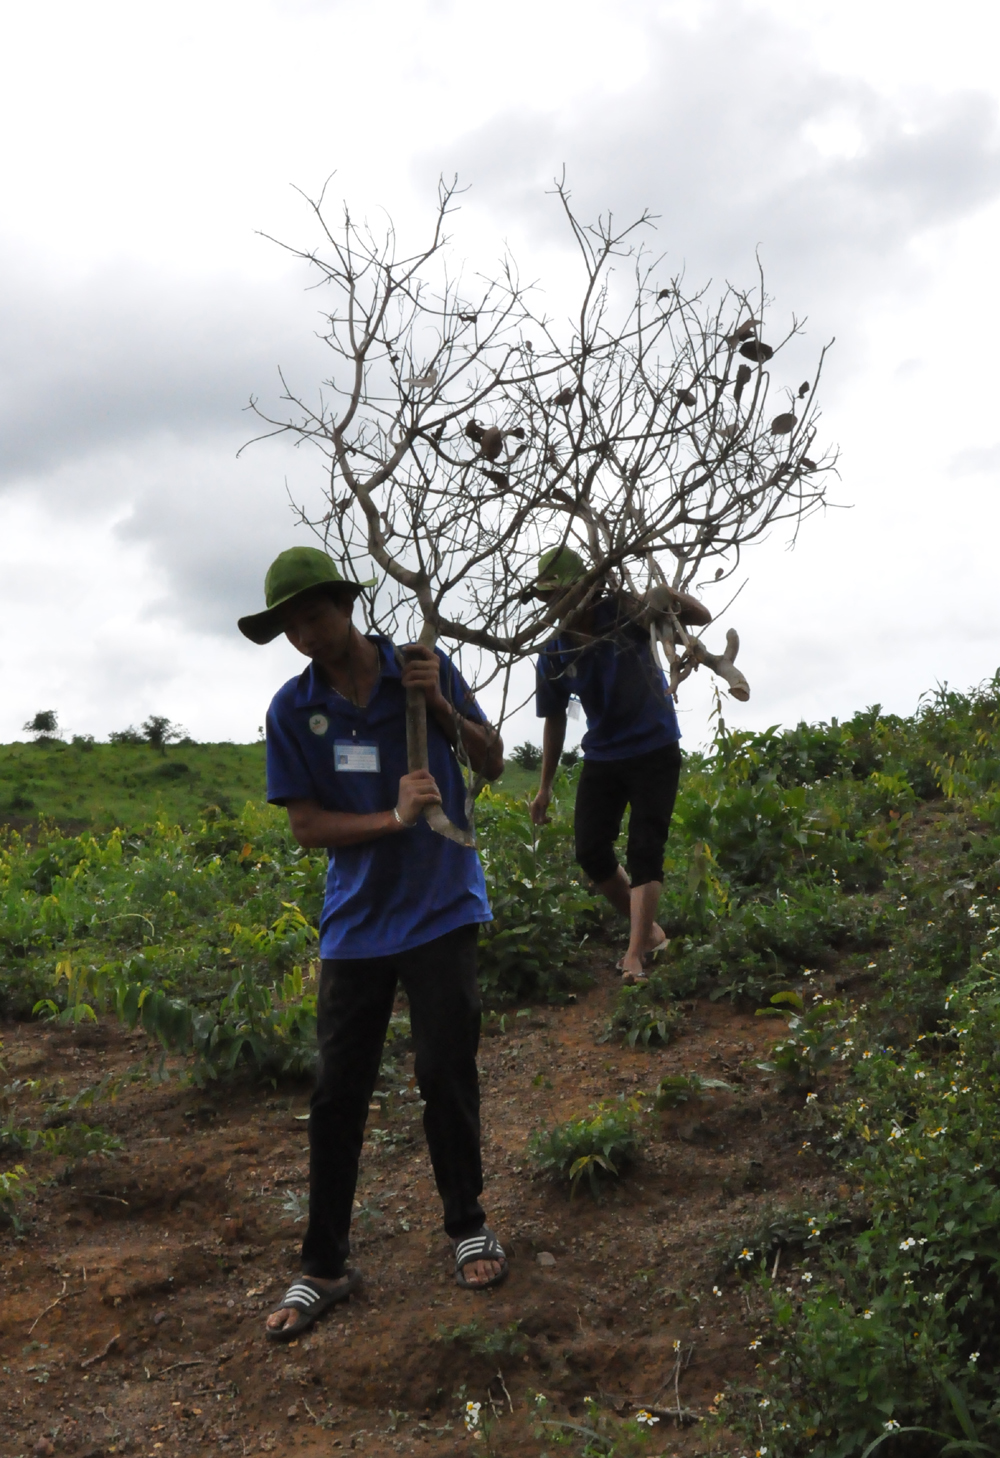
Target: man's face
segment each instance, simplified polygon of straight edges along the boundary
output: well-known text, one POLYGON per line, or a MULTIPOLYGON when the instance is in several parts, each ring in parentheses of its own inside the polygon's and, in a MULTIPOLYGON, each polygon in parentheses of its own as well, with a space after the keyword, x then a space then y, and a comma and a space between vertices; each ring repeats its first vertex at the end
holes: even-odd
POLYGON ((353 599, 349 594, 334 596, 324 593, 319 593, 293 604, 286 611, 284 619, 285 636, 303 656, 321 661, 338 659, 346 654, 350 642, 353 599))

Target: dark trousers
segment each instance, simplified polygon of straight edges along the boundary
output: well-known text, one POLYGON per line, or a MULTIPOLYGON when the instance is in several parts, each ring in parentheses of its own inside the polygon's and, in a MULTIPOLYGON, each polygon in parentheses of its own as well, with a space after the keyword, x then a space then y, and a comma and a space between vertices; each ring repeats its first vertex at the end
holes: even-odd
POLYGON ((450 1236, 460 1239, 478 1231, 486 1219, 480 1201, 482 1183, 477 1056, 481 1009, 476 970, 478 925, 464 926, 408 952, 372 959, 322 960, 318 1001, 319 1067, 309 1118, 310 1164, 309 1222, 302 1249, 302 1274, 335 1279, 343 1273, 350 1251, 349 1230, 369 1102, 374 1090, 398 981, 409 999, 416 1079, 425 1105, 423 1122, 436 1183, 444 1205, 444 1226, 450 1236))
POLYGON ((632 887, 663 880, 663 856, 678 787, 681 759, 680 747, 675 743, 640 756, 614 761, 584 761, 578 786, 575 810, 575 857, 587 875, 598 885, 614 877, 618 864, 614 849, 627 805, 631 807, 627 849, 627 868, 632 887))

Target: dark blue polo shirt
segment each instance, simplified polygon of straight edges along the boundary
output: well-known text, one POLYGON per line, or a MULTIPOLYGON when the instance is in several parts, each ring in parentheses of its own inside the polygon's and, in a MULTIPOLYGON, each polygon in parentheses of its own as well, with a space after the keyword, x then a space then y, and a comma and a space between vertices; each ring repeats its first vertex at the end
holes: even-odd
POLYGON ((565 713, 571 696, 579 698, 588 726, 581 745, 585 760, 610 761, 631 758, 678 742, 681 734, 663 670, 654 660, 648 633, 638 626, 615 597, 605 596, 594 603, 594 641, 582 646, 569 635, 555 637, 546 644, 536 663, 536 711, 538 718, 565 713))
MULTIPOLYGON (((399 779, 407 772, 405 693, 393 648, 387 638, 373 637, 381 658, 380 678, 367 705, 361 709, 331 688, 313 663, 276 693, 267 714, 267 777, 269 802, 282 804, 292 799, 315 800, 327 810, 363 814, 392 809, 397 804, 399 779)), ((410 950, 461 926, 491 920, 482 868, 476 851, 440 836, 421 818, 414 827, 364 843, 331 850, 320 930, 320 955, 324 958, 371 958, 410 950)), ((428 715, 429 768, 440 790, 444 809, 454 824, 465 827, 463 778, 454 750, 432 716, 428 715)), ((448 658, 440 652, 442 693, 468 717, 486 723, 466 684, 448 658)))

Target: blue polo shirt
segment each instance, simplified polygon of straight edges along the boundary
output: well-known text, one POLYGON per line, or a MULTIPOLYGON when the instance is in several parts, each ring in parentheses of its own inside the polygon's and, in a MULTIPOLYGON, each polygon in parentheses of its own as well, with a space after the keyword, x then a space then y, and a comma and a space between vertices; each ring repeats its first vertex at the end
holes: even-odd
MULTIPOLYGON (((331 688, 313 663, 278 691, 267 713, 267 800, 278 805, 293 799, 315 800, 326 810, 362 814, 392 809, 397 804, 399 779, 407 772, 405 692, 392 644, 386 638, 372 637, 380 656, 380 677, 367 706, 360 708, 331 688)), ((320 929, 321 958, 373 958, 407 951, 464 925, 492 920, 478 853, 436 834, 422 817, 413 828, 354 846, 331 849, 320 929)), ((440 790, 445 811, 456 826, 465 827, 463 776, 454 751, 434 718, 428 714, 429 768, 440 790)), ((442 693, 469 719, 486 722, 467 685, 448 658, 440 652, 442 693)))
POLYGON ((582 645, 570 635, 559 635, 548 642, 536 661, 536 711, 538 718, 565 713, 571 696, 579 699, 588 723, 581 745, 585 761, 610 761, 632 758, 680 741, 680 731, 664 672, 654 660, 648 633, 636 624, 618 598, 607 595, 594 602, 593 641, 582 645))

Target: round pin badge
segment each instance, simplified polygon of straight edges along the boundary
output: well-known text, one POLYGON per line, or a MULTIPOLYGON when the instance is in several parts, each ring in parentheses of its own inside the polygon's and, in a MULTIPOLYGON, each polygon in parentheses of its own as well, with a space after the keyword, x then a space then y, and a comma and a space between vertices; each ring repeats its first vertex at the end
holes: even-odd
POLYGON ((316 735, 321 736, 327 732, 329 725, 328 719, 322 714, 317 713, 311 716, 308 722, 310 730, 316 735))

